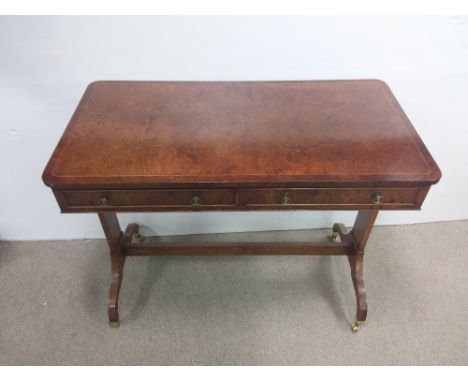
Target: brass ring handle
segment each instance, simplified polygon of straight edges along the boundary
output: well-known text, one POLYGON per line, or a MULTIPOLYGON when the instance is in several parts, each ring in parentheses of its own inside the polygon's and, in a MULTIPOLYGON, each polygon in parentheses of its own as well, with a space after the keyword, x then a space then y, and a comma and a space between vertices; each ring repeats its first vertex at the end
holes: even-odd
POLYGON ((99 204, 102 206, 108 206, 110 204, 110 200, 105 197, 104 197, 100 199, 99 200, 99 204))
POLYGON ((378 192, 375 192, 371 194, 371 197, 374 204, 382 204, 383 202, 383 197, 382 193, 378 192))
POLYGON ((291 200, 288 194, 286 193, 281 197, 280 202, 283 205, 287 205, 291 203, 291 200))
POLYGON ((198 196, 193 196, 192 199, 192 205, 200 205, 201 203, 201 198, 198 196))

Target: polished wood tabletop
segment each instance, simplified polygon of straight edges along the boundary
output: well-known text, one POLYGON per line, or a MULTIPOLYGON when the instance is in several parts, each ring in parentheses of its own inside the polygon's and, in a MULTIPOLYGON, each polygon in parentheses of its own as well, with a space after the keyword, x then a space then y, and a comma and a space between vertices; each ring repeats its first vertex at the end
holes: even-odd
POLYGON ((92 83, 87 89, 44 173, 44 180, 47 185, 57 187, 100 187, 108 185, 136 188, 169 184, 222 183, 238 184, 286 182, 305 182, 310 186, 368 184, 433 184, 441 177, 439 169, 386 84, 378 80, 346 80, 342 81, 241 82, 148 82, 102 81, 92 83))

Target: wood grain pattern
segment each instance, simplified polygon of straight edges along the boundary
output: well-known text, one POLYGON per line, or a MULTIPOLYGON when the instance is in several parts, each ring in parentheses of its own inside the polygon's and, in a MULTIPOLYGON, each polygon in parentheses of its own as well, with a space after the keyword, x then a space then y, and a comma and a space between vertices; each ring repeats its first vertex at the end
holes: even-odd
POLYGON ((157 184, 231 183, 304 182, 316 187, 331 183, 342 186, 358 182, 370 184, 436 183, 440 177, 440 171, 386 84, 376 80, 348 81, 242 82, 96 82, 89 86, 43 175, 46 184, 55 188, 73 187, 100 188, 111 185, 134 188, 157 184))
POLYGON ((413 187, 391 188, 342 188, 277 188, 197 189, 174 189, 170 190, 160 189, 112 190, 55 190, 55 194, 62 212, 145 211, 209 211, 218 210, 222 211, 243 210, 321 210, 325 209, 342 210, 357 210, 368 209, 391 210, 404 210, 419 209, 428 191, 428 187, 420 188, 413 187), (377 204, 373 200, 374 193, 381 193, 383 200, 377 204), (198 203, 194 204, 194 198, 198 198, 198 203))
POLYGON ((74 207, 102 207, 102 200, 105 199, 107 207, 129 207, 133 206, 138 207, 162 206, 173 207, 194 206, 194 198, 198 198, 198 206, 237 206, 236 189, 213 189, 173 190, 97 190, 77 191, 75 190, 63 191, 63 193, 67 206, 74 207))
POLYGON ((383 202, 379 204, 380 208, 390 205, 402 208, 409 207, 414 207, 419 192, 419 188, 390 188, 386 189, 378 188, 282 188, 278 189, 272 188, 264 189, 248 189, 246 192, 246 206, 260 206, 285 205, 283 198, 287 197, 288 205, 295 207, 319 205, 317 206, 338 206, 342 205, 356 210, 365 206, 370 209, 373 205, 372 195, 377 192, 381 193, 383 197, 383 202))

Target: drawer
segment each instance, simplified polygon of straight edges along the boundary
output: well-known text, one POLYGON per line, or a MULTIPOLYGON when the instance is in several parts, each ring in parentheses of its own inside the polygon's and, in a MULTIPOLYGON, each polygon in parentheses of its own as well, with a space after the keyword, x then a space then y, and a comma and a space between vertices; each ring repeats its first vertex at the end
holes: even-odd
POLYGON ((249 207, 263 207, 304 208, 336 208, 341 209, 372 208, 416 208, 422 203, 421 196, 422 190, 418 188, 283 188, 281 189, 247 189, 245 195, 245 204, 249 207))
POLYGON ((73 209, 77 208, 86 209, 110 209, 114 208, 136 210, 146 208, 165 209, 163 208, 173 209, 182 208, 189 209, 209 207, 223 207, 236 206, 237 202, 237 194, 235 189, 201 189, 189 190, 185 189, 155 190, 88 190, 84 191, 74 190, 67 190, 61 191, 61 196, 57 194, 57 199, 61 200, 65 207, 64 209, 73 209))

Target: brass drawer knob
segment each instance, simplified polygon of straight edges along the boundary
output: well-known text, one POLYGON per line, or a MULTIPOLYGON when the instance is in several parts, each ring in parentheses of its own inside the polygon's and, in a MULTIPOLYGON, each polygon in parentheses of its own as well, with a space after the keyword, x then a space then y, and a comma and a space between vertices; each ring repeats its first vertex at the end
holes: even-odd
POLYGON ((283 205, 287 205, 291 203, 291 200, 288 194, 286 192, 281 198, 280 203, 283 205))
POLYGON ((192 199, 192 205, 196 205, 196 206, 201 204, 201 198, 198 196, 193 196, 192 199))
POLYGON ((375 204, 382 204, 383 202, 383 197, 382 193, 378 192, 375 192, 371 194, 372 202, 375 204))
POLYGON ((108 206, 110 204, 110 200, 105 197, 104 197, 100 199, 99 200, 99 204, 102 206, 108 206))

